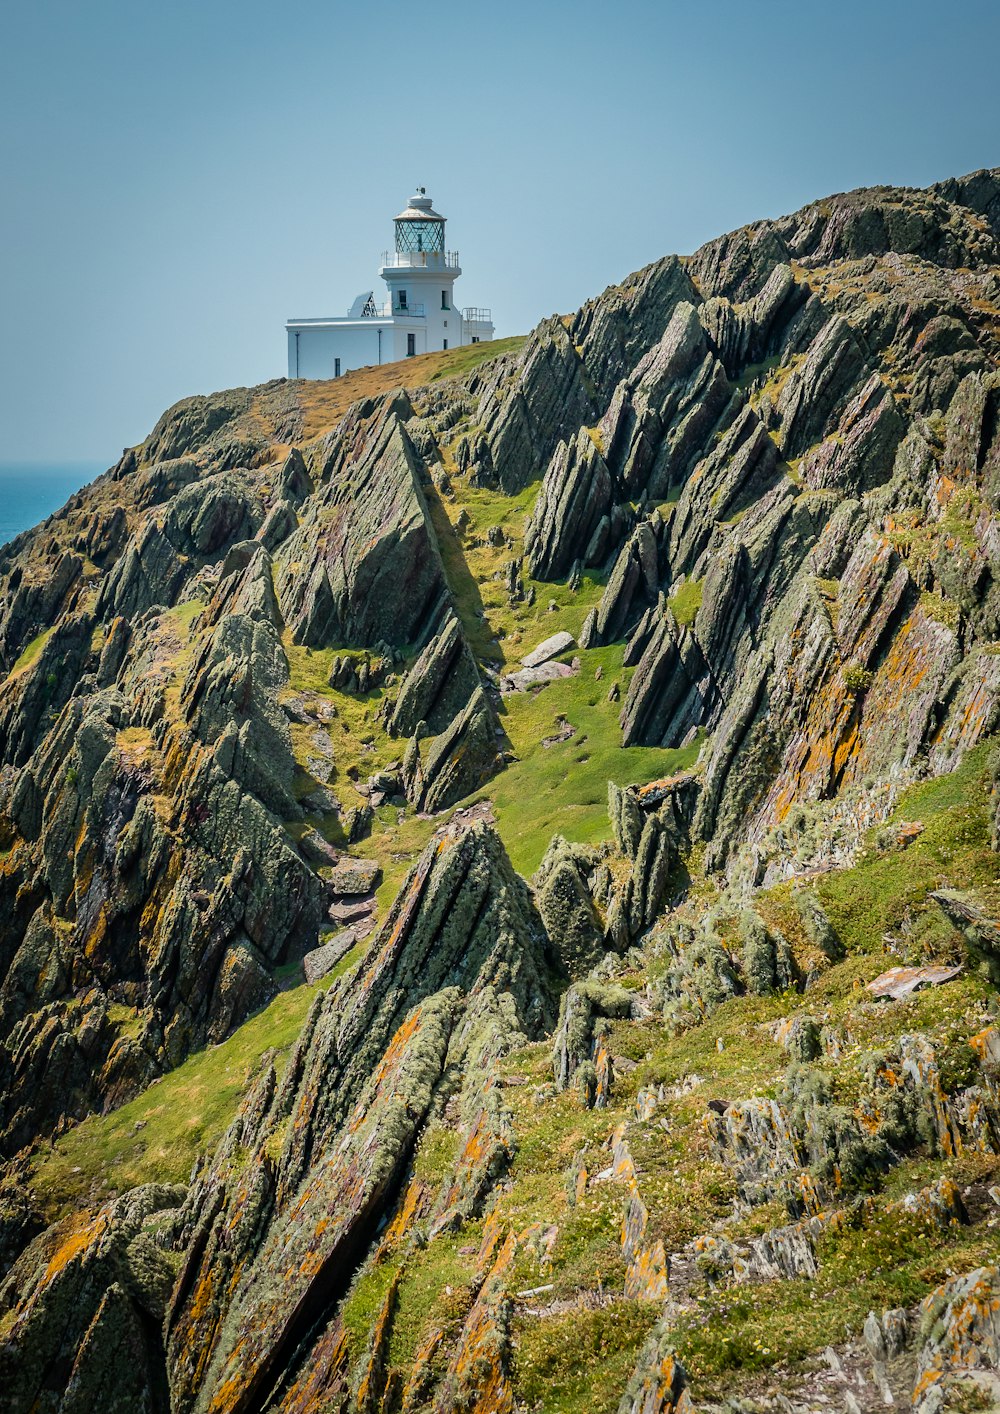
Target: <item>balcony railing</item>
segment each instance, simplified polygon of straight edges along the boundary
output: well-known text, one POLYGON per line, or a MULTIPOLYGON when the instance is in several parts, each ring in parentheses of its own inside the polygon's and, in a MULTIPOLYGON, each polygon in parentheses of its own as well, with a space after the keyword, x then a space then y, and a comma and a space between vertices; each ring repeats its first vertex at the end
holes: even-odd
POLYGON ((425 305, 421 303, 410 303, 406 305, 394 304, 390 301, 376 306, 373 302, 369 302, 362 311, 361 318, 382 318, 396 316, 404 316, 423 317, 425 313, 425 305))
POLYGON ((465 323, 485 324, 492 325, 492 312, 490 308, 480 307, 467 307, 462 310, 462 316, 465 323))
POLYGON ((382 268, 408 268, 434 270, 455 269, 459 268, 459 255, 458 251, 411 252, 383 251, 382 256, 382 268))

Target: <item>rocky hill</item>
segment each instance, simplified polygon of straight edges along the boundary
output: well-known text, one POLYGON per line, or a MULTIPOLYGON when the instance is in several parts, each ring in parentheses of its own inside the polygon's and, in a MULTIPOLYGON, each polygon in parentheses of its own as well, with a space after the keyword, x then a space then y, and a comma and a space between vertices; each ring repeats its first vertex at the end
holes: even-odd
POLYGON ((1000 710, 1000 169, 918 190, 874 189, 834 197, 655 264, 528 337, 353 374, 333 384, 279 382, 180 402, 112 469, 0 557, 0 1409, 204 1414, 414 1411, 771 1411, 989 1408, 1000 1402, 1000 886, 994 771, 1000 710))

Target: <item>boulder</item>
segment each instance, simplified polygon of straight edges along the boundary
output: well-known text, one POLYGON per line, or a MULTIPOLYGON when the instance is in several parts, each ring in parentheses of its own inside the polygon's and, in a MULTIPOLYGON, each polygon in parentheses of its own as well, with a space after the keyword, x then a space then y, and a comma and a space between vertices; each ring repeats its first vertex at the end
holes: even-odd
POLYGON ((565 631, 560 631, 546 639, 521 659, 523 667, 533 669, 557 657, 575 645, 575 641, 572 635, 565 631))
POLYGON ((358 939, 356 932, 347 927, 328 942, 306 953, 303 958, 303 972, 307 982, 314 983, 330 972, 354 946, 358 939))
POLYGON ((377 860, 341 857, 337 859, 329 878, 330 891, 335 895, 350 897, 369 894, 381 878, 381 867, 377 860))

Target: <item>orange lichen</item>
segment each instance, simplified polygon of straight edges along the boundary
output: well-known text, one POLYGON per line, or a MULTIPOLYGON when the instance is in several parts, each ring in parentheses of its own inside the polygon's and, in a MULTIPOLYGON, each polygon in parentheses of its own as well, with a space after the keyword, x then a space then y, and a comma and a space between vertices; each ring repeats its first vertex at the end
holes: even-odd
POLYGON ((384 1233, 376 1253, 375 1262, 384 1261, 395 1249, 398 1244, 412 1229, 415 1222, 425 1209, 430 1190, 420 1179, 411 1179, 404 1194, 402 1201, 384 1233))
POLYGON ((50 1257, 39 1286, 44 1287, 50 1282, 73 1260, 99 1241, 108 1226, 107 1217, 102 1211, 92 1217, 85 1213, 75 1215, 70 1221, 59 1244, 50 1257))

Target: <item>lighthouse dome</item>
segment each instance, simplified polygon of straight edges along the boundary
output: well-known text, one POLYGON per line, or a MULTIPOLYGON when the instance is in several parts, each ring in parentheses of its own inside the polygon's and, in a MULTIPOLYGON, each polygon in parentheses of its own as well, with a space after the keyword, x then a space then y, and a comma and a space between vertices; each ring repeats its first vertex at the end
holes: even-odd
POLYGON ((410 197, 406 207, 395 219, 399 221, 438 221, 443 222, 445 218, 433 210, 431 199, 427 196, 425 188, 419 187, 414 195, 410 197))

